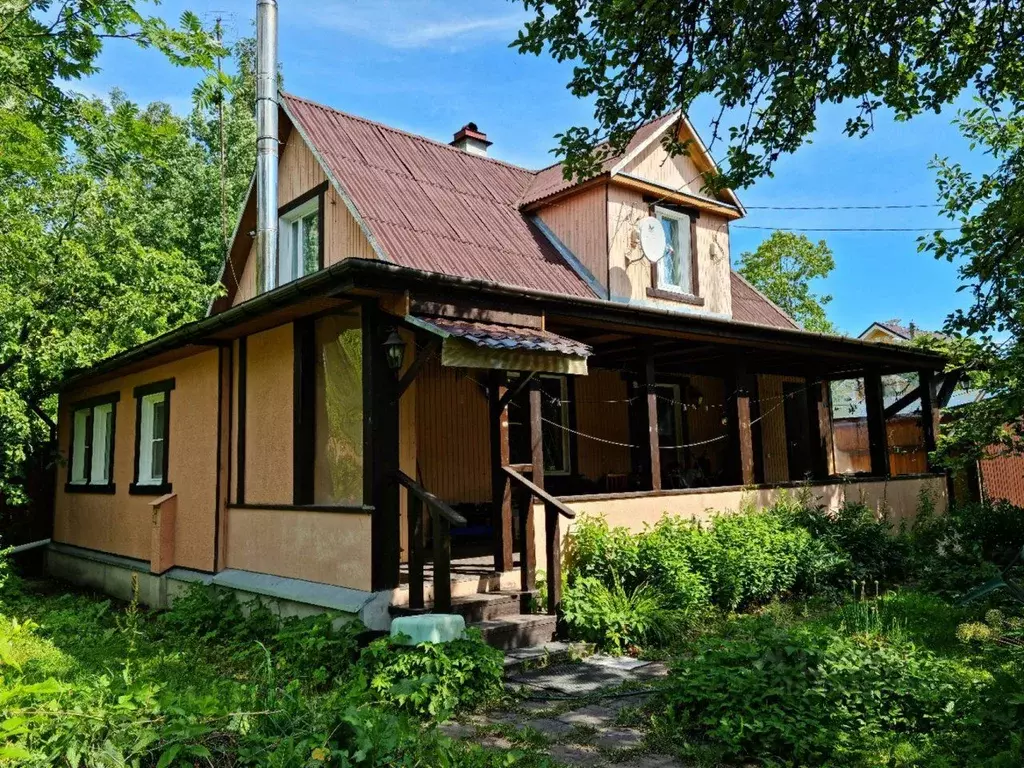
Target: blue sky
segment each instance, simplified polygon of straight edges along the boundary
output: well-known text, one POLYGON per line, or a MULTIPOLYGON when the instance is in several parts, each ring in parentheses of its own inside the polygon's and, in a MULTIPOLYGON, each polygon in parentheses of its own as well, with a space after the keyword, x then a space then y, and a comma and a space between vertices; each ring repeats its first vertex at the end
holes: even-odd
MULTIPOLYGON (((445 142, 465 122, 474 120, 493 142, 492 156, 534 169, 552 163, 553 135, 572 125, 590 122, 590 107, 564 90, 571 68, 545 57, 522 56, 507 47, 524 18, 520 4, 497 0, 455 3, 438 0, 322 0, 280 0, 280 56, 288 91, 445 142)), ((769 206, 926 204, 935 202, 934 176, 927 163, 937 154, 959 159, 968 168, 985 167, 984 158, 973 156, 950 123, 955 109, 898 124, 885 114, 876 120, 876 131, 866 139, 846 139, 841 129, 848 112, 839 108, 823 110, 813 142, 777 164, 774 175, 739 193, 746 206, 769 206)), ((835 296, 827 311, 843 332, 857 334, 874 320, 898 317, 924 327, 938 327, 947 313, 967 301, 966 294, 957 294, 956 267, 918 252, 915 233, 809 233, 809 237, 826 240, 835 253, 837 270, 817 288, 835 296)), ((199 75, 170 66, 159 54, 117 41, 109 43, 100 61, 101 71, 80 88, 97 94, 118 86, 136 101, 166 101, 179 111, 187 111, 191 89, 199 75)), ((948 224, 932 208, 888 211, 753 211, 739 224, 775 228, 822 227, 934 227, 948 224)), ((172 20, 187 8, 209 24, 222 15, 229 40, 250 33, 256 0, 168 0, 155 10, 172 20)), ((771 232, 733 228, 731 252, 734 265, 742 252, 755 248, 771 232)), ((713 104, 698 104, 690 116, 697 130, 706 132, 713 104)))

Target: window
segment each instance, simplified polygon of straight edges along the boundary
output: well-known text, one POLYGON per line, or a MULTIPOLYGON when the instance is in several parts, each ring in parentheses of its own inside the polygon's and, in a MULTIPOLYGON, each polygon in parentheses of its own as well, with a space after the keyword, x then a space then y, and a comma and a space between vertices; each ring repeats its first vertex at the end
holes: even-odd
POLYGON ((155 495, 170 492, 172 487, 168 477, 169 443, 170 392, 174 389, 174 379, 137 387, 134 392, 136 399, 136 435, 135 480, 130 488, 131 493, 155 495))
MULTIPOLYGON (((568 392, 568 381, 565 376, 551 375, 539 375, 541 394, 542 435, 545 473, 553 475, 567 475, 571 473, 570 450, 570 404, 568 392)), ((530 412, 529 388, 525 388, 510 404, 509 413, 510 458, 512 463, 530 463, 532 458, 529 417, 530 412)), ((510 386, 516 386, 516 377, 510 377, 510 386)))
POLYGON ((116 406, 120 393, 115 393, 75 404, 71 408, 71 431, 68 481, 66 488, 71 491, 114 492, 113 471, 116 406))
POLYGON ((328 315, 315 320, 315 381, 313 430, 313 503, 320 505, 355 505, 363 503, 363 380, 361 319, 359 315, 328 315))
POLYGON ((320 196, 318 195, 291 209, 280 217, 279 228, 280 245, 277 284, 281 285, 314 272, 320 268, 320 196))
POLYGON ((657 289, 690 295, 696 295, 696 287, 693 273, 694 263, 691 248, 691 220, 688 215, 656 207, 655 212, 664 230, 666 241, 666 252, 656 267, 657 289))

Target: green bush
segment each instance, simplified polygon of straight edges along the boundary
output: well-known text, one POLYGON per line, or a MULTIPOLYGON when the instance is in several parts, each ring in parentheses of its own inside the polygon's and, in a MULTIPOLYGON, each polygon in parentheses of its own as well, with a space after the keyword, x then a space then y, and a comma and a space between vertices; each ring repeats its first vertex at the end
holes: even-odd
POLYGON ((414 646, 398 645, 389 638, 377 639, 362 652, 359 666, 364 673, 370 690, 376 698, 402 712, 443 721, 459 710, 480 705, 499 697, 503 690, 503 654, 482 641, 478 632, 469 629, 469 638, 446 643, 424 643, 414 646))
POLYGON ((607 585, 620 581, 631 586, 646 578, 641 569, 639 550, 639 538, 624 527, 611 528, 602 516, 583 516, 576 523, 566 541, 564 561, 569 584, 576 578, 594 577, 607 585))
POLYGON ((877 637, 849 636, 833 631, 769 628, 747 637, 709 639, 698 644, 694 656, 674 667, 665 696, 670 728, 680 735, 697 732, 726 760, 755 760, 800 765, 915 765, 930 755, 940 759, 943 752, 979 720, 987 675, 951 660, 940 658, 911 644, 888 642, 877 637))
POLYGON ((563 617, 573 637, 594 644, 603 649, 619 654, 637 648, 666 645, 686 623, 684 613, 672 608, 666 595, 650 585, 643 584, 628 590, 619 581, 609 586, 595 577, 587 576, 576 579, 564 593, 562 605, 563 617))

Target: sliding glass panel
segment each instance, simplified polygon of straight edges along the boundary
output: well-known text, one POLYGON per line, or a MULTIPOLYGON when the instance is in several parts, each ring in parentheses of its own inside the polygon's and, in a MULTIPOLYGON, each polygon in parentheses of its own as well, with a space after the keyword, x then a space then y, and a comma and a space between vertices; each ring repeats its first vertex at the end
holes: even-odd
POLYGON ((363 502, 363 402, 361 322, 358 315, 330 315, 317 320, 315 329, 317 362, 315 404, 314 504, 358 504, 363 502))

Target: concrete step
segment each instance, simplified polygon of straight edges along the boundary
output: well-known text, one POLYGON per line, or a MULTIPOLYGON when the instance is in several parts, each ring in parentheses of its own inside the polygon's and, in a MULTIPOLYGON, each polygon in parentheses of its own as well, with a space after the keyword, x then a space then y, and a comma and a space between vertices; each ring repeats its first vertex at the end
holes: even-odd
MULTIPOLYGON (((517 591, 502 591, 504 592, 481 593, 453 598, 451 612, 463 616, 468 624, 520 613, 524 608, 529 606, 529 599, 537 594, 533 590, 525 593, 517 591)), ((423 609, 412 609, 407 606, 390 606, 390 611, 393 616, 419 615, 433 612, 433 604, 429 603, 423 609)))
MULTIPOLYGON (((521 577, 518 571, 510 571, 502 573, 491 573, 480 575, 453 574, 451 585, 451 592, 453 600, 464 597, 501 592, 517 591, 520 587, 521 577)), ((408 606, 409 589, 407 585, 402 585, 394 590, 391 601, 392 606, 399 607, 408 606)), ((429 605, 433 600, 433 583, 429 579, 424 586, 424 600, 429 605)))
POLYGON ((512 614, 493 619, 476 622, 468 625, 481 631, 484 641, 494 647, 504 650, 509 650, 542 645, 553 640, 556 632, 557 617, 545 614, 512 614))

